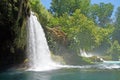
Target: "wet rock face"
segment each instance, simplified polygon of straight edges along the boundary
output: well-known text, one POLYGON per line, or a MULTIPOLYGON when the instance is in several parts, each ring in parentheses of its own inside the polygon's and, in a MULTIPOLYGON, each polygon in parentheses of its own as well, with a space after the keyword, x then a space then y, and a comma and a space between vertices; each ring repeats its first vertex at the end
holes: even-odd
POLYGON ((29 11, 28 0, 0 0, 0 69, 7 68, 16 64, 18 64, 22 62, 23 62, 23 61, 25 57, 26 38, 26 19, 28 15, 29 17, 29 11))

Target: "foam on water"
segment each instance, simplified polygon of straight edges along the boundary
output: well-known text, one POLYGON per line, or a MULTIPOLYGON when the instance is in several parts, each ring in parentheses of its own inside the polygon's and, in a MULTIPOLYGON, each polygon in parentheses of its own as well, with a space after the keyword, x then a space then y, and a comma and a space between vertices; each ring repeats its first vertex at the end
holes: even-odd
POLYGON ((31 12, 31 14, 28 20, 28 27, 27 25, 28 31, 28 50, 27 48, 29 63, 29 68, 30 66, 29 70, 41 71, 54 69, 56 68, 56 64, 51 58, 50 52, 49 49, 46 38, 45 39, 45 34, 43 30, 41 25, 37 19, 37 17, 35 16, 33 12, 31 12))

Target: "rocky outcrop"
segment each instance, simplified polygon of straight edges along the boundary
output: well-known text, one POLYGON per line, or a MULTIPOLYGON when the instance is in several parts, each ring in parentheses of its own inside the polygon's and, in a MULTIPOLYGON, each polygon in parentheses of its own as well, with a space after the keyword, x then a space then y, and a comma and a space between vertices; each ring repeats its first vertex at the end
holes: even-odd
POLYGON ((0 0, 0 70, 2 70, 23 62, 25 58, 26 39, 26 19, 28 15, 29 17, 29 11, 28 0, 0 0))

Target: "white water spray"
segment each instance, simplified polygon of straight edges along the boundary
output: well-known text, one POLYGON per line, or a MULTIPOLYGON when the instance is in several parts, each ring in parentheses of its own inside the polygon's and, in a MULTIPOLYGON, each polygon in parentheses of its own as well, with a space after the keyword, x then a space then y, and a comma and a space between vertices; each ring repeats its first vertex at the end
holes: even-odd
POLYGON ((37 19, 37 18, 32 11, 31 14, 28 20, 28 27, 27 25, 28 29, 28 54, 29 64, 30 70, 34 70, 35 72, 35 70, 39 71, 50 70, 54 68, 55 68, 56 64, 56 63, 52 61, 48 45, 47 44, 47 43, 44 32, 40 24, 37 19))
MULTIPOLYGON (((64 68, 93 68, 91 67, 99 68, 99 66, 97 65, 80 66, 66 65, 60 65, 55 63, 51 58, 51 57, 48 45, 47 44, 47 43, 44 32, 40 24, 37 19, 38 18, 34 15, 35 14, 31 12, 31 14, 28 20, 28 24, 27 28, 28 32, 27 35, 28 33, 28 44, 27 48, 29 63, 29 70, 38 71, 43 71, 55 69, 64 68)), ((82 56, 86 57, 90 57, 93 55, 87 55, 86 52, 82 51, 84 52, 80 52, 82 53, 82 56)), ((102 64, 101 66, 100 64, 100 69, 101 67, 102 65, 102 68, 109 66, 109 65, 102 64)), ((119 66, 118 63, 117 65, 119 66)), ((117 68, 119 68, 118 66, 117 68)))
POLYGON ((29 69, 27 70, 38 71, 43 71, 56 69, 65 68, 84 68, 88 66, 81 66, 65 65, 61 65, 54 62, 51 58, 50 52, 47 42, 47 40, 46 40, 44 32, 40 24, 37 19, 37 18, 32 11, 31 14, 28 20, 28 27, 27 25, 28 29, 27 28, 28 32, 28 50, 27 48, 29 63, 29 69))
POLYGON ((88 55, 85 50, 80 49, 80 55, 83 57, 92 57, 93 55, 89 53, 88 55))
POLYGON ((103 61, 103 63, 98 65, 102 66, 101 67, 103 70, 103 68, 108 69, 118 69, 119 68, 120 70, 120 61, 103 61))

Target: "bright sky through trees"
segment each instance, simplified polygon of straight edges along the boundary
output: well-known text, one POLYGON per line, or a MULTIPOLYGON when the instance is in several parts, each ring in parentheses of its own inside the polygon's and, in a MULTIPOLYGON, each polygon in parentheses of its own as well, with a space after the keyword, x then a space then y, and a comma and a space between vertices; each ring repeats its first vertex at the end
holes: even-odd
MULTIPOLYGON (((92 5, 93 4, 97 3, 98 4, 101 2, 108 3, 112 3, 114 6, 114 12, 115 12, 118 6, 120 6, 120 0, 91 0, 92 5)), ((51 1, 52 0, 41 0, 41 3, 48 9, 49 9, 51 1)), ((114 13, 112 14, 114 15, 114 13)))

